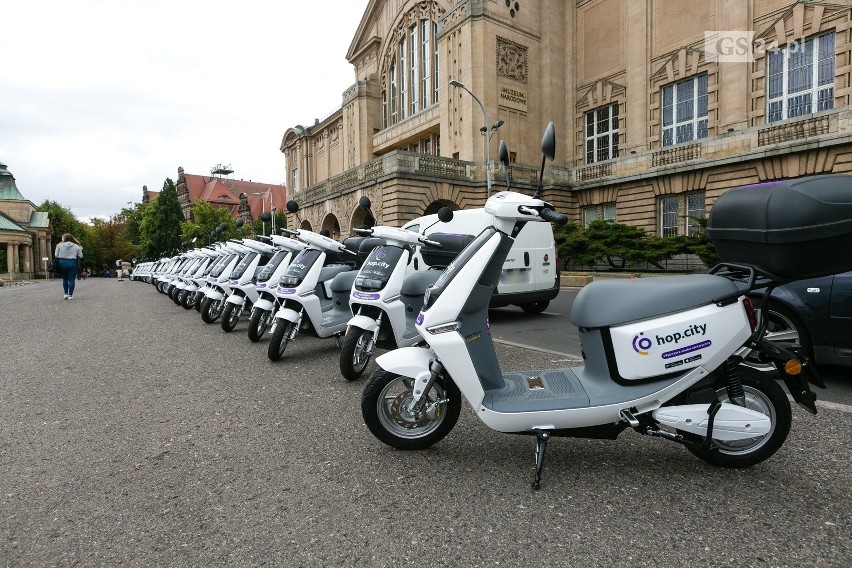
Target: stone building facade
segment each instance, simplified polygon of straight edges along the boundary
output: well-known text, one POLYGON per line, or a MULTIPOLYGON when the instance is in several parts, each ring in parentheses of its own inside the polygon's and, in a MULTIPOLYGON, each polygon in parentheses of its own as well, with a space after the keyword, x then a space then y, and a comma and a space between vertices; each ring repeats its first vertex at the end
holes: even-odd
MULTIPOLYGON (((657 235, 685 234, 696 229, 689 216, 705 216, 719 195, 730 188, 754 182, 852 170, 852 39, 852 0, 575 0, 370 0, 346 55, 354 67, 355 83, 343 93, 341 109, 324 120, 287 129, 281 143, 290 195, 300 203, 301 224, 345 236, 364 220, 356 205, 361 194, 371 198, 380 223, 396 225, 445 205, 461 208, 481 206, 487 194, 487 158, 496 159, 498 139, 506 140, 512 161, 508 174, 513 190, 528 191, 537 183, 540 137, 549 120, 557 126, 557 157, 544 171, 545 197, 582 224, 601 217, 640 227, 657 235)), ((504 186, 504 174, 499 166, 492 169, 495 191, 504 186)))
POLYGON ((0 279, 16 280, 46 277, 46 264, 43 258, 53 258, 51 247, 51 228, 48 213, 36 211, 35 205, 21 194, 17 187, 15 179, 5 164, 0 163, 0 248, 0 279))

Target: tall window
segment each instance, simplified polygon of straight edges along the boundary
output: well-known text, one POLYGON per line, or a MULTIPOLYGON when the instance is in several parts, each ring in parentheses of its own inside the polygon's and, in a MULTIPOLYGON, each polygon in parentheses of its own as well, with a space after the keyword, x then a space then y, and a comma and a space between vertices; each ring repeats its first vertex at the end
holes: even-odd
POLYGON ((438 52, 436 39, 437 31, 437 24, 427 19, 422 19, 412 26, 405 28, 405 32, 395 48, 394 55, 388 66, 387 77, 382 96, 383 104, 383 127, 392 126, 438 102, 439 84, 438 79, 438 52))
POLYGON ((707 74, 703 74, 663 87, 662 92, 662 146, 664 147, 707 137, 708 113, 708 102, 707 98, 708 82, 707 74))
POLYGON ((702 191, 686 195, 686 234, 690 236, 697 234, 701 228, 695 219, 705 217, 705 195, 702 191))
POLYGON ((586 113, 585 139, 586 157, 587 164, 618 157, 618 137, 619 133, 618 114, 618 103, 590 111, 586 113))
POLYGON ((666 196, 659 199, 660 224, 660 233, 663 237, 681 234, 692 235, 696 234, 701 228, 694 218, 705 218, 705 192, 695 192, 684 195, 666 196))
POLYGON ((598 205, 589 206, 582 208, 584 226, 587 227, 594 221, 600 219, 610 221, 616 221, 616 203, 606 203, 598 205))
POLYGON ((790 43, 784 49, 769 51, 767 60, 768 92, 768 122, 778 121, 833 108, 835 61, 835 32, 831 32, 790 43))
POLYGON ((299 191, 299 173, 298 169, 293 169, 292 172, 292 189, 294 192, 299 191))

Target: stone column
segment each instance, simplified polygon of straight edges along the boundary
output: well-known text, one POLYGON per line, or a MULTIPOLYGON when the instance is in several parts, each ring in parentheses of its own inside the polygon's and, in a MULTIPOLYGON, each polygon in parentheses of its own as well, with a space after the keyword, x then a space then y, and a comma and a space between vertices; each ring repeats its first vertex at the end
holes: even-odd
POLYGON ((10 277, 18 273, 19 272, 18 249, 18 243, 12 243, 7 246, 8 256, 9 260, 7 261, 10 275, 10 277))
POLYGON ((23 258, 23 268, 22 272, 29 274, 33 273, 32 272, 32 254, 33 250, 31 245, 27 244, 22 244, 23 258))

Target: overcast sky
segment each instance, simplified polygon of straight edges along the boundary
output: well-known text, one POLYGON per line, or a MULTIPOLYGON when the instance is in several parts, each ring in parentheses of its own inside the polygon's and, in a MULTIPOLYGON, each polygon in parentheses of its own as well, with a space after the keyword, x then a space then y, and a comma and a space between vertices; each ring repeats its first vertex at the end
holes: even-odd
POLYGON ((233 167, 233 178, 284 184, 284 155, 278 150, 285 130, 298 124, 309 125, 339 109, 343 92, 355 82, 354 68, 344 58, 369 0, 330 0, 324 1, 262 0, 20 0, 5 3, 2 11, 3 29, 0 33, 0 159, 15 177, 20 193, 37 205, 47 198, 60 202, 80 218, 108 216, 141 199, 143 185, 158 191, 167 177, 176 181, 178 165, 188 173, 208 175, 212 166, 221 163, 233 167))

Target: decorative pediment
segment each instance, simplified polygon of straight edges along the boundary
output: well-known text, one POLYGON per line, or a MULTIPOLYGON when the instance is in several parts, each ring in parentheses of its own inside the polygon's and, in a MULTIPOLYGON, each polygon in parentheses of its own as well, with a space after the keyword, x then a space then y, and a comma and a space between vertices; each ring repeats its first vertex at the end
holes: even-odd
POLYGON ((789 41, 807 37, 837 26, 838 21, 846 26, 850 16, 850 7, 831 3, 825 3, 807 2, 800 0, 782 14, 763 29, 760 33, 755 35, 754 42, 757 47, 756 54, 767 49, 772 49, 785 44, 789 41))
POLYGON ((699 69, 706 61, 706 55, 704 51, 700 49, 690 48, 683 47, 665 57, 651 77, 652 82, 671 82, 676 80, 685 78, 698 73, 699 69))
POLYGON ((589 88, 578 98, 577 107, 582 108, 586 107, 592 108, 605 105, 618 98, 626 96, 626 86, 617 83, 605 80, 599 80, 589 88))

